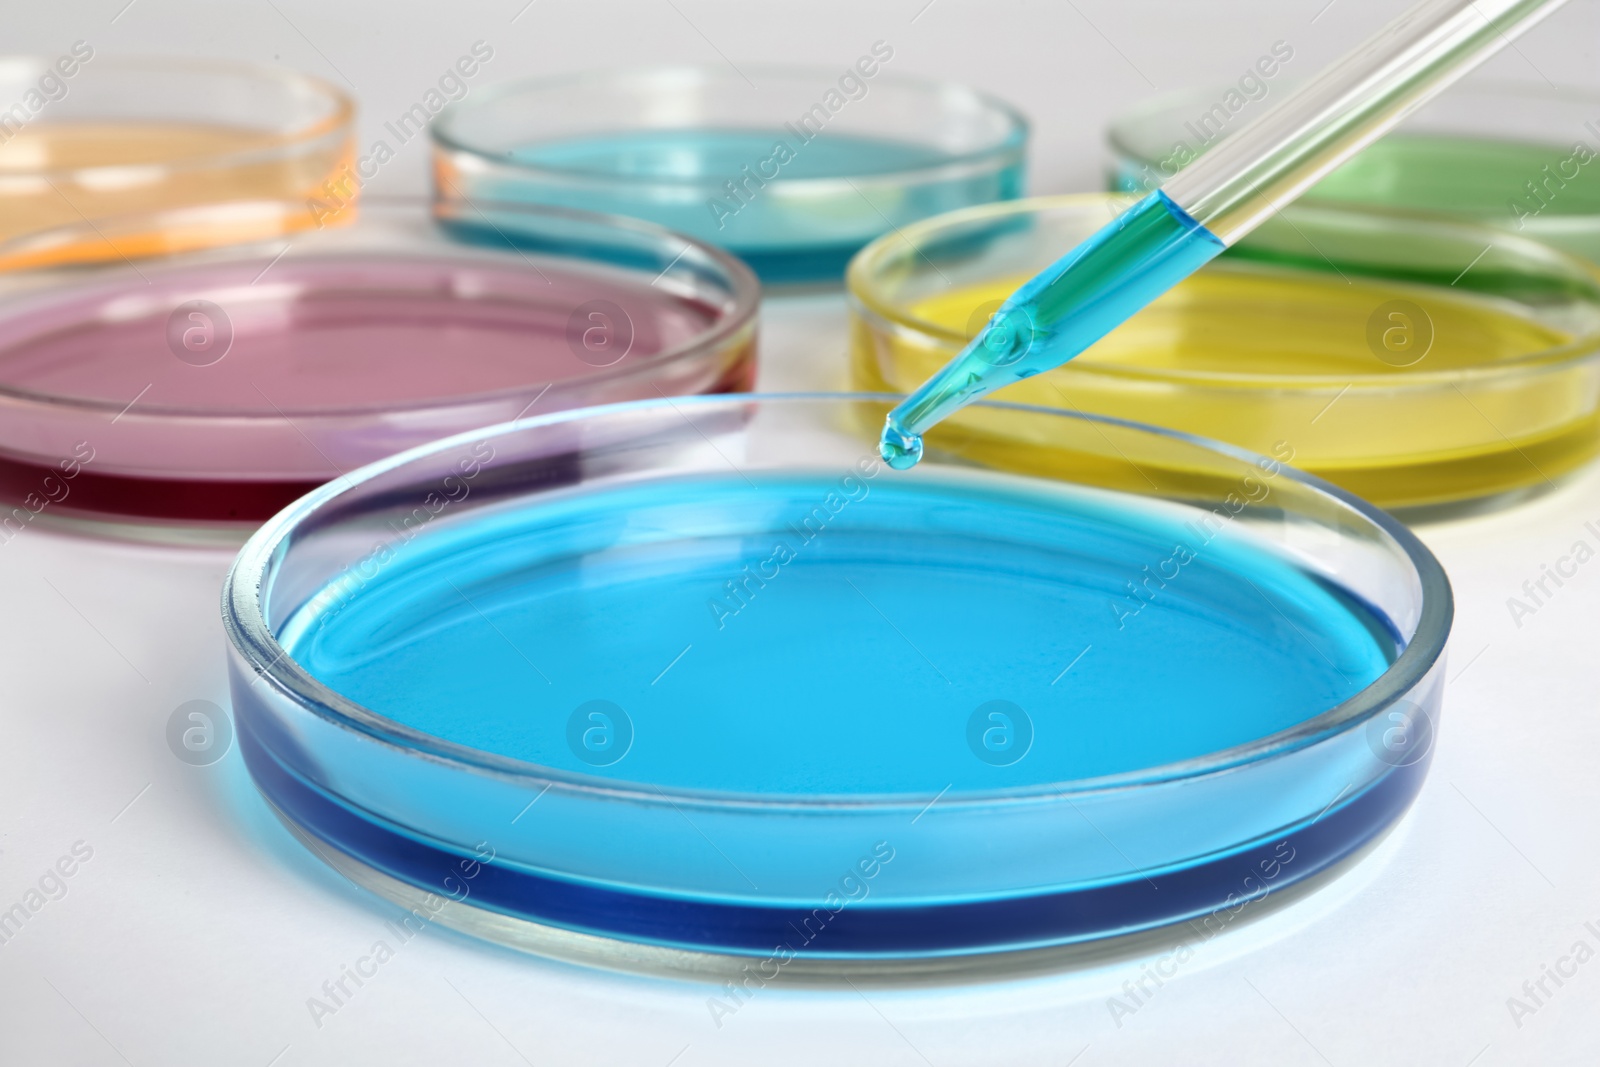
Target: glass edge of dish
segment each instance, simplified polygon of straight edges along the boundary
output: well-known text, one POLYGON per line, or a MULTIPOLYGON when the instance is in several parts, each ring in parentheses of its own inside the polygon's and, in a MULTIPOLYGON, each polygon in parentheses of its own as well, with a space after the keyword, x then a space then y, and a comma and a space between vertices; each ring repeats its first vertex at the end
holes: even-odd
MULTIPOLYGON (((1260 374, 1128 367, 1089 363, 1072 365, 1073 373, 1131 382, 1216 387, 1253 387, 1298 390, 1354 388, 1390 390, 1445 386, 1467 381, 1490 380, 1526 370, 1551 370, 1584 363, 1600 354, 1600 327, 1564 343, 1484 365, 1446 370, 1409 372, 1405 374, 1328 375, 1275 378, 1260 374)), ((1081 192, 1043 195, 973 205, 916 222, 873 240, 853 258, 845 273, 845 287, 850 308, 876 328, 888 327, 914 338, 962 348, 969 339, 963 333, 917 317, 893 305, 882 296, 875 278, 867 276, 875 256, 894 248, 913 245, 949 225, 1119 200, 1134 204, 1139 194, 1111 192, 1081 192)), ((1400 219, 1484 236, 1485 244, 1524 246, 1565 269, 1586 277, 1596 287, 1596 306, 1600 308, 1600 265, 1540 240, 1503 231, 1448 214, 1353 203, 1320 202, 1286 208, 1286 216, 1314 213, 1400 219)))
MULTIPOLYGON (((238 62, 189 57, 161 57, 153 55, 116 55, 95 63, 95 71, 117 68, 145 73, 180 73, 260 77, 285 86, 308 86, 333 105, 328 115, 288 131, 268 131, 273 143, 247 149, 140 164, 172 171, 194 171, 247 162, 256 157, 269 160, 272 155, 345 131, 352 144, 355 139, 354 121, 356 108, 355 99, 329 80, 302 70, 249 61, 238 62)), ((23 177, 59 177, 127 170, 127 164, 75 166, 16 172, 23 177)), ((0 60, 24 60, 50 67, 52 62, 39 54, 0 54, 0 60)))
MULTIPOLYGON (((736 255, 694 237, 632 217, 545 205, 479 200, 474 205, 570 219, 629 232, 657 241, 670 238, 684 245, 668 269, 692 249, 712 260, 729 278, 729 307, 714 325, 685 342, 652 355, 626 371, 604 376, 605 382, 623 382, 660 371, 663 366, 693 358, 724 345, 745 330, 758 330, 763 285, 752 269, 736 255)), ((359 407, 243 413, 192 410, 147 405, 131 417, 172 421, 225 419, 283 423, 287 418, 308 419, 369 416, 382 413, 430 411, 513 398, 537 389, 538 382, 527 386, 451 397, 443 404, 433 397, 404 404, 388 403, 359 407)), ((155 270, 224 265, 231 259, 272 258, 255 250, 273 243, 289 245, 296 235, 289 232, 239 244, 192 249, 175 255, 150 257, 155 270), (194 263, 175 262, 193 256, 194 263)), ((120 412, 124 405, 118 401, 98 401, 22 391, 0 381, 0 396, 29 404, 94 413, 120 412)), ((441 222, 433 211, 440 201, 421 195, 414 198, 389 197, 378 204, 379 211, 417 209, 422 213, 410 221, 441 222)), ((466 253, 511 257, 515 250, 459 242, 452 245, 466 253)), ((132 270, 144 277, 132 263, 74 264, 56 270, 132 270)), ((62 289, 83 290, 91 278, 63 278, 62 289)), ((17 299, 35 298, 56 291, 50 288, 21 290, 17 299)), ((367 214, 373 205, 357 200, 357 214, 367 214)), ((605 263, 577 256, 557 256, 582 263, 605 263)), ((0 293, 0 315, 8 297, 0 293)), ((62 232, 79 230, 80 226, 68 226, 62 232)))
MULTIPOLYGON (((329 722, 414 756, 427 756, 472 772, 642 803, 677 802, 703 809, 817 810, 842 808, 919 810, 927 803, 924 795, 884 794, 867 799, 848 796, 791 797, 680 789, 665 794, 469 748, 398 723, 351 701, 314 679, 277 642, 260 608, 267 577, 293 530, 306 518, 350 488, 411 462, 489 437, 629 410, 788 401, 893 404, 904 397, 883 393, 794 392, 721 394, 630 401, 562 411, 470 431, 421 445, 368 465, 316 489, 268 520, 249 538, 229 568, 221 593, 222 619, 231 650, 284 698, 329 722)), ((1412 531, 1381 509, 1320 478, 1291 467, 1282 468, 1293 479, 1334 500, 1386 534, 1406 557, 1420 583, 1422 603, 1416 628, 1399 655, 1380 676, 1351 697, 1287 729, 1215 753, 1135 771, 1048 785, 953 793, 943 804, 967 807, 1034 802, 1137 788, 1225 773, 1283 756, 1360 726, 1424 681, 1443 655, 1454 618, 1453 592, 1440 562, 1412 531)), ((1263 458, 1248 450, 1183 432, 1107 416, 1067 412, 1031 405, 982 401, 980 406, 1104 424, 1169 438, 1251 464, 1263 458)))
MULTIPOLYGON (((1105 128, 1105 143, 1114 153, 1147 165, 1159 163, 1128 143, 1131 133, 1128 127, 1184 104, 1215 104, 1228 92, 1235 89, 1235 83, 1217 83, 1204 87, 1167 91, 1138 103, 1114 116, 1105 128)), ((1600 104, 1600 91, 1579 87, 1546 85, 1497 78, 1476 80, 1469 79, 1452 86, 1446 99, 1455 94, 1483 96, 1517 96, 1569 103, 1600 104)), ((1109 167, 1114 173, 1118 159, 1110 160, 1109 167)), ((1285 87, 1295 88, 1299 83, 1290 82, 1285 87)))
MULTIPOLYGON (((955 155, 928 166, 862 175, 767 179, 767 184, 810 191, 826 189, 829 185, 847 188, 852 184, 898 185, 941 180, 1025 163, 1032 132, 1032 122, 1018 108, 998 96, 966 84, 908 75, 888 74, 888 82, 932 92, 961 91, 1006 120, 1006 134, 990 147, 955 155)), ((436 150, 460 153, 483 163, 557 183, 589 186, 603 184, 618 188, 690 190, 721 194, 724 188, 718 179, 696 180, 610 175, 551 168, 508 159, 461 139, 451 131, 451 123, 467 105, 467 100, 450 103, 429 127, 430 145, 436 150)), ((532 77, 497 83, 475 98, 470 106, 481 107, 521 91, 554 89, 626 79, 646 79, 671 74, 722 74, 708 65, 683 64, 635 68, 603 68, 550 78, 532 77)), ((836 68, 769 64, 749 68, 760 74, 814 75, 825 80, 835 75, 836 68)))

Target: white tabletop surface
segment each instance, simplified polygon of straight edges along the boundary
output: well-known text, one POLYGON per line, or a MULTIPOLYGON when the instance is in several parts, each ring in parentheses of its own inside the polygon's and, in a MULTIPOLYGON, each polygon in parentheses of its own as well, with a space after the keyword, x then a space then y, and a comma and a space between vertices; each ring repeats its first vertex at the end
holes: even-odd
MULTIPOLYGON (((1506 599, 1600 525, 1600 468, 1542 497, 1499 513, 1420 528, 1450 573, 1458 600, 1445 711, 1432 772, 1416 806, 1373 856, 1316 894, 1210 941, 1132 1015, 1114 1019, 1107 1000, 1143 972, 1141 959, 1008 982, 852 992, 770 985, 718 1027, 707 1007, 711 986, 602 973, 526 957, 434 928, 406 944, 333 1015, 315 1020, 306 1002, 381 937, 397 910, 350 885, 298 846, 254 793, 235 750, 210 767, 180 763, 164 739, 169 715, 189 699, 227 704, 217 595, 231 552, 113 544, 31 527, 0 548, 0 912, 21 901, 64 856, 74 872, 0 949, 0 1065, 635 1064, 1099 1065, 1104 1064, 1589 1064, 1599 1061, 1600 943, 1600 654, 1600 564, 1586 566, 1519 627, 1506 599), (1585 962, 1535 1002, 1523 991, 1581 943, 1585 962), (1513 1017, 1512 996, 1536 1008, 1513 1017)), ((501 77, 643 58, 847 63, 875 38, 895 39, 906 71, 957 76, 1017 99, 1037 122, 1036 190, 1093 187, 1102 161, 1095 133, 1113 112, 1160 89, 1227 80, 1277 38, 1296 41, 1308 69, 1352 43, 1394 4, 1357 0, 1225 4, 876 2, 791 5, 653 0, 624 5, 524 2, 385 5, 286 0, 232 5, 99 0, 6 11, 6 47, 53 54, 82 37, 109 51, 223 55, 289 63, 361 85, 372 127, 475 39, 495 39, 501 77)), ((835 387, 843 382, 844 302, 829 295, 773 300, 763 314, 763 388, 835 387)), ((1501 76, 1595 87, 1600 8, 1580 0, 1495 66, 1501 76)), ((420 158, 394 170, 393 190, 417 180, 420 158)))

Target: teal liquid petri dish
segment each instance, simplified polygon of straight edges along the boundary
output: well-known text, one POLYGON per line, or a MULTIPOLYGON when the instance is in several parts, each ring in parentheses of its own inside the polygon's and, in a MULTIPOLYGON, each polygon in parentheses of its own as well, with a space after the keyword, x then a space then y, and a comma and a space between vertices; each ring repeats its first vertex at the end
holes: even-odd
POLYGON ((836 70, 753 67, 628 70, 505 84, 449 106, 432 126, 435 196, 441 201, 485 205, 480 231, 516 233, 488 204, 532 202, 642 218, 735 252, 768 283, 831 283, 839 280, 850 257, 870 240, 912 221, 964 206, 1021 196, 1028 129, 1025 120, 1006 104, 964 87, 902 78, 893 73, 893 48, 881 42, 852 66, 836 70))
MULTIPOLYGON (((1313 187, 1301 198, 1304 203, 1376 206, 1450 214, 1545 242, 1599 262, 1600 254, 1600 94, 1551 87, 1471 81, 1451 88, 1313 187)), ((1254 79, 1249 96, 1232 86, 1159 97, 1114 121, 1106 134, 1112 157, 1108 183, 1114 191, 1149 191, 1289 91, 1271 80, 1254 79)))
POLYGON ((239 555, 223 594, 236 724, 247 769, 274 810, 329 863, 420 916, 524 949, 611 966, 727 973, 923 971, 1048 960, 1179 922, 1233 914, 1240 902, 1316 885, 1352 862, 1404 812, 1423 783, 1437 724, 1452 600, 1440 566, 1410 533, 1382 513, 1273 459, 1134 424, 1011 405, 984 407, 1077 468, 1067 480, 985 469, 949 433, 913 472, 893 472, 875 458, 870 431, 890 404, 886 396, 744 396, 634 402, 525 420, 416 449, 312 493, 268 523, 239 555))

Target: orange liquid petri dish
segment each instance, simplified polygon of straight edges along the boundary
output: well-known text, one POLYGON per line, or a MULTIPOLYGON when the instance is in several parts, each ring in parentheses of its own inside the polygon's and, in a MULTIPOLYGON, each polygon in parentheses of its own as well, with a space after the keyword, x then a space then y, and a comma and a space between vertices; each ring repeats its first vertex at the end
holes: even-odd
POLYGON ((327 186, 346 173, 353 149, 353 103, 331 84, 295 72, 237 64, 102 57, 82 42, 60 58, 0 58, 0 271, 140 257, 235 241, 241 236, 229 227, 196 227, 176 218, 174 231, 162 222, 176 212, 229 202, 254 201, 295 204, 294 210, 252 220, 248 239, 346 220, 356 191, 350 182, 335 190, 327 186), (75 241, 42 237, 76 227, 75 241))

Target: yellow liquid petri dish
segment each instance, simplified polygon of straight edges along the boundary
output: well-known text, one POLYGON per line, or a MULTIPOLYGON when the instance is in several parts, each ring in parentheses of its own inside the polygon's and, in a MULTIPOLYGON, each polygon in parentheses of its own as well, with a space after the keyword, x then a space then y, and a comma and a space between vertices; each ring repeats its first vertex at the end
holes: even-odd
MULTIPOLYGON (((995 399, 1123 417, 1226 441, 1298 466, 1385 507, 1406 509, 1458 504, 1546 486, 1595 456, 1600 441, 1600 270, 1544 245, 1450 220, 1351 208, 1302 208, 1286 213, 1156 301, 1069 364, 1002 390, 995 399)), ((959 212, 929 220, 866 248, 851 266, 853 386, 868 390, 908 393, 957 353, 1015 287, 1103 224, 1125 201, 1106 195, 1041 198, 959 212)), ((1030 472, 1072 462, 1010 430, 1007 420, 990 412, 955 420, 929 435, 929 446, 976 453, 1030 472)), ((1148 472, 1129 469, 1123 480, 1140 481, 1148 472)))
POLYGON ((0 101, 15 98, 18 105, 0 115, 0 270, 144 257, 240 240, 237 226, 193 226, 181 213, 214 204, 269 203, 294 207, 273 212, 272 230, 261 230, 268 213, 247 211, 246 240, 348 220, 358 189, 351 177, 353 105, 328 83, 293 72, 235 64, 119 59, 92 55, 51 58, 0 58, 0 101))

